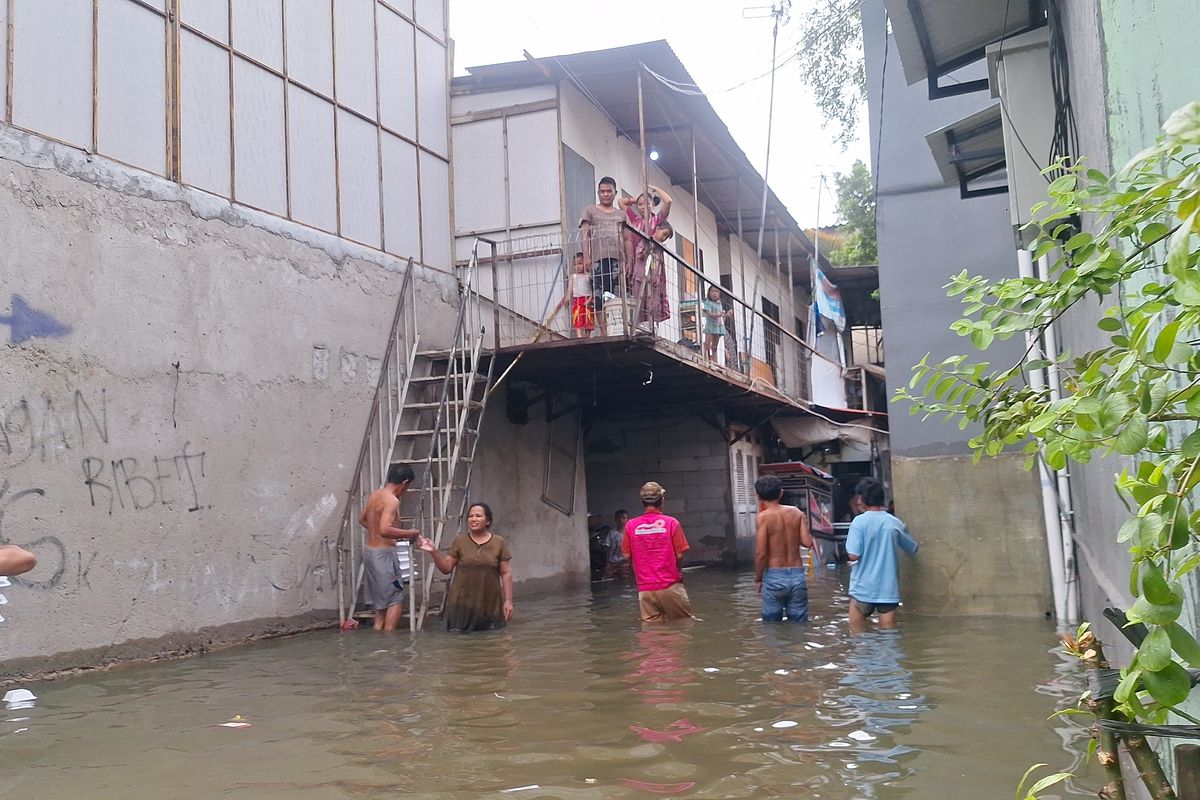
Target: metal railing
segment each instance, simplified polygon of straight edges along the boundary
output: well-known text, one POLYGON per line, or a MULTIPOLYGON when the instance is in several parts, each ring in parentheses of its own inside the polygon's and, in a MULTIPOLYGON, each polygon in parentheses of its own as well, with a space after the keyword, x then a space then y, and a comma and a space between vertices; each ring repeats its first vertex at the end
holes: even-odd
POLYGON ((338 564, 338 604, 340 621, 344 622, 352 616, 361 577, 361 550, 364 539, 356 529, 368 495, 383 485, 392 456, 397 430, 405 404, 409 378, 417 350, 419 338, 416 328, 415 293, 412 288, 413 261, 410 257, 406 267, 381 366, 380 374, 339 528, 337 542, 338 564))
POLYGON ((678 358, 739 375, 741 379, 772 388, 796 401, 810 398, 809 373, 813 349, 792 331, 701 273, 679 255, 631 226, 624 225, 613 241, 593 233, 589 243, 593 252, 599 249, 621 253, 618 268, 611 277, 611 293, 598 284, 608 280, 591 265, 584 265, 593 297, 591 322, 571 318, 577 292, 573 291, 574 259, 583 249, 579 231, 521 237, 498 243, 492 258, 480 260, 480 268, 491 271, 491 296, 495 313, 492 335, 494 348, 519 347, 546 340, 588 339, 601 336, 649 339, 678 358), (720 298, 706 308, 709 290, 716 287, 720 298), (721 333, 706 343, 705 323, 721 333))

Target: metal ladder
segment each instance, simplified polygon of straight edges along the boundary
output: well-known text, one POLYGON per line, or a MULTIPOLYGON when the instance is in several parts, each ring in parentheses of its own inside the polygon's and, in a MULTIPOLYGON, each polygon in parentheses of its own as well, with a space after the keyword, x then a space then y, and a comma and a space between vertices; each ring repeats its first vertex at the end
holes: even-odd
MULTIPOLYGON (((404 278, 369 419, 341 523, 338 541, 338 581, 339 615, 341 622, 354 618, 359 602, 362 577, 361 556, 364 537, 359 521, 368 495, 383 484, 390 464, 407 463, 416 471, 415 486, 402 497, 399 515, 402 527, 414 526, 440 547, 445 531, 457 532, 465 515, 470 480, 483 413, 492 376, 492 358, 483 352, 484 329, 477 284, 478 248, 473 248, 470 261, 459 272, 459 306, 452 339, 447 350, 421 351, 411 258, 404 278)), ((407 544, 412 570, 406 609, 411 631, 420 630, 427 615, 443 611, 447 579, 435 575, 432 563, 419 567, 414 548, 407 544)))
MULTIPOLYGON (((485 329, 478 287, 478 242, 467 265, 459 271, 460 303, 454 334, 448 350, 420 353, 417 359, 429 369, 412 383, 433 395, 429 400, 409 402, 419 424, 415 428, 398 431, 397 440, 411 451, 408 460, 418 472, 418 488, 402 499, 401 518, 406 517, 406 505, 414 508, 415 526, 439 548, 448 531, 451 536, 461 530, 467 507, 472 473, 495 360, 483 351, 485 329), (424 444, 424 459, 415 457, 424 444), (419 464, 426 466, 422 479, 419 464)), ((430 559, 420 571, 414 567, 410 601, 410 629, 421 630, 428 615, 443 613, 449 579, 439 574, 430 559)))
POLYGON ((340 622, 344 624, 355 616, 362 577, 361 556, 364 536, 359 521, 369 494, 383 485, 395 451, 396 435, 400 428, 407 403, 419 344, 419 335, 416 329, 415 293, 412 287, 413 262, 410 257, 406 267, 381 366, 380 375, 338 533, 338 605, 340 622))

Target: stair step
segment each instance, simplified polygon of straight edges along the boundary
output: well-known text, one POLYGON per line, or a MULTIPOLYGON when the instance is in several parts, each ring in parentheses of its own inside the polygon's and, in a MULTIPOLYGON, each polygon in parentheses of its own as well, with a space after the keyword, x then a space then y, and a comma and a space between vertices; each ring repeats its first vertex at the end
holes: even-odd
MULTIPOLYGON (((436 434, 443 434, 447 432, 445 429, 411 429, 397 432, 397 437, 404 436, 428 436, 436 434)), ((463 430, 464 435, 477 435, 479 430, 467 428, 463 430)), ((457 431, 449 431, 453 435, 457 435, 457 431)))
MULTIPOLYGON (((424 383, 443 382, 447 376, 443 375, 434 375, 409 378, 410 383, 424 383)), ((451 377, 469 377, 472 373, 455 372, 451 377)), ((485 382, 488 379, 486 373, 475 373, 476 377, 485 382)))
MULTIPOLYGON (((451 459, 444 457, 437 457, 430 459, 425 458, 415 459, 393 459, 391 463, 408 464, 422 464, 429 461, 436 462, 447 462, 451 459)), ((473 458, 460 456, 458 461, 465 463, 469 463, 473 462, 473 458)))
MULTIPOLYGON (((406 403, 403 409, 410 410, 437 410, 442 404, 439 402, 420 402, 418 403, 406 403)), ((469 409, 476 410, 482 408, 483 404, 477 400, 466 401, 465 406, 469 409)), ((465 405, 462 401, 448 401, 446 404, 447 408, 465 405)))

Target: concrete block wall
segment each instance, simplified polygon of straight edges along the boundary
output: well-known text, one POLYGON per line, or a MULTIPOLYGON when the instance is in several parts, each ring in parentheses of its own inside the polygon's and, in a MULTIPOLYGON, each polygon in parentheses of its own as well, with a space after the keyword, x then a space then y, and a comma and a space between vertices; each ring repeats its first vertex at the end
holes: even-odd
POLYGON ((735 563, 737 551, 731 494, 729 449, 721 434, 699 418, 665 415, 599 420, 588 431, 585 441, 588 509, 610 519, 617 508, 626 508, 632 517, 642 513, 638 490, 645 481, 656 480, 667 490, 664 512, 680 519, 691 547, 685 559, 689 563, 735 563))
POLYGON ((892 456, 892 472, 896 514, 904 520, 921 545, 916 556, 901 556, 901 592, 906 609, 919 614, 1041 616, 1054 613, 1037 476, 1023 468, 1022 455, 1008 455, 987 459, 972 467, 970 457, 908 458, 892 456))
POLYGON ((506 419, 502 390, 491 398, 485 414, 472 482, 472 499, 487 502, 495 514, 494 530, 505 538, 512 550, 516 603, 526 594, 574 585, 586 585, 589 579, 589 558, 587 536, 587 492, 582 461, 577 462, 573 512, 566 513, 543 500, 547 463, 548 426, 543 417, 532 418, 525 425, 513 425, 506 419))

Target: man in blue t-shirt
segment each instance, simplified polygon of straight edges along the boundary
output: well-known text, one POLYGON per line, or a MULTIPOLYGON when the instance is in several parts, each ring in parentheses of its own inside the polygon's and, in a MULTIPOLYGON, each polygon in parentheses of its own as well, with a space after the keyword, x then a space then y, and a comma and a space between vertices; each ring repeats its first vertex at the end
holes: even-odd
POLYGON ((852 632, 860 632, 866 629, 868 618, 878 612, 880 628, 894 628, 896 624, 896 610, 900 604, 897 555, 897 547, 912 555, 917 552, 918 543, 908 532, 902 521, 885 510, 885 498, 882 484, 874 478, 864 478, 856 485, 856 493, 861 496, 866 510, 852 521, 845 545, 849 560, 852 564, 850 583, 849 625, 852 632))

